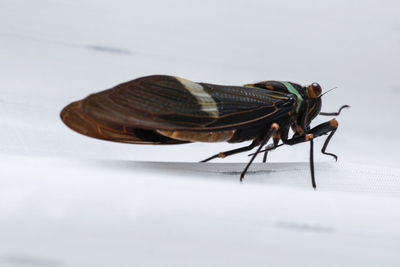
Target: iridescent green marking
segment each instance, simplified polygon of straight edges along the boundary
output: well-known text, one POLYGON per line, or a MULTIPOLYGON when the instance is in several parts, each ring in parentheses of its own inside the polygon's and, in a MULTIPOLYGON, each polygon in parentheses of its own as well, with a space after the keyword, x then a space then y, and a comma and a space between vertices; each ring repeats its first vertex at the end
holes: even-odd
POLYGON ((302 101, 303 101, 303 99, 299 92, 294 88, 292 84, 288 82, 282 81, 281 83, 285 85, 285 86, 289 92, 296 95, 297 97, 297 105, 296 112, 298 112, 302 101))

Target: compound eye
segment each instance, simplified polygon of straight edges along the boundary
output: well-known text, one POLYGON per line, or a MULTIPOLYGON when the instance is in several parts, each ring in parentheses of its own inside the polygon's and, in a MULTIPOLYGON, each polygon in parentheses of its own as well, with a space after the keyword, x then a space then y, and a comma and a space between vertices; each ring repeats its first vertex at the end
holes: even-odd
POLYGON ((308 85, 308 96, 311 98, 317 98, 321 95, 322 91, 321 86, 317 83, 316 82, 312 83, 309 87, 308 85))

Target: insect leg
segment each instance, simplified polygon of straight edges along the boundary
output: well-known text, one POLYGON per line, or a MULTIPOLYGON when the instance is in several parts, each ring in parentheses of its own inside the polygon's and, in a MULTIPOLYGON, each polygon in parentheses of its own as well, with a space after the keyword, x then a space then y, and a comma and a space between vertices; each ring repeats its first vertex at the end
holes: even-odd
POLYGON ((224 158, 228 156, 243 152, 248 151, 252 149, 259 144, 257 143, 259 142, 253 141, 250 145, 232 150, 227 151, 223 152, 221 152, 206 159, 201 161, 202 162, 206 162, 216 158, 224 158))
MULTIPOLYGON (((307 132, 309 134, 303 135, 299 135, 287 140, 283 139, 282 138, 283 143, 269 147, 268 147, 264 150, 259 151, 261 152, 270 151, 275 149, 278 147, 285 145, 293 145, 309 141, 311 136, 314 138, 324 135, 330 132, 331 132, 327 139, 326 140, 323 147, 321 151, 323 154, 330 155, 336 158, 335 155, 330 153, 326 153, 325 151, 330 140, 337 128, 338 122, 334 119, 316 126, 307 132), (312 135, 307 135, 310 134, 312 135)), ((255 154, 253 153, 248 155, 251 156, 255 154)))
POLYGON ((327 147, 338 126, 338 123, 336 119, 333 119, 329 121, 321 124, 317 126, 310 130, 310 133, 313 134, 313 138, 323 135, 328 134, 326 133, 330 132, 329 136, 327 137, 321 150, 322 153, 326 155, 332 156, 337 161, 338 156, 332 153, 327 153, 326 150, 327 147))
POLYGON ((327 154, 326 149, 332 137, 336 131, 336 129, 335 129, 333 130, 332 130, 328 137, 327 137, 321 150, 322 153, 326 155, 329 155, 335 158, 336 162, 338 158, 337 155, 336 155, 332 153, 328 153, 327 154))
POLYGON ((310 139, 310 164, 311 178, 312 186, 315 190, 316 188, 315 174, 314 167, 314 148, 313 150, 314 144, 313 139, 310 139))
MULTIPOLYGON (((300 143, 310 141, 310 166, 312 185, 315 190, 316 186, 314 165, 314 146, 313 139, 320 136, 324 135, 330 132, 330 133, 325 142, 321 151, 324 154, 329 155, 337 159, 336 155, 325 151, 328 145, 338 126, 339 125, 335 118, 329 121, 321 124, 307 131, 307 134, 303 135, 296 136, 290 139, 282 139, 283 143, 279 145, 275 144, 271 147, 265 148, 264 152, 267 152, 276 148, 283 145, 283 144, 292 145, 300 143)), ((262 150, 257 152, 249 155, 254 157, 258 152, 263 152, 262 150)))
POLYGON ((279 129, 279 125, 277 123, 273 123, 270 128, 266 135, 261 142, 257 150, 252 157, 249 162, 246 166, 242 172, 240 176, 240 181, 242 181, 246 172, 262 148, 268 141, 275 132, 279 129))
POLYGON ((265 163, 266 163, 268 152, 267 148, 264 152, 263 158, 262 162, 265 163))
POLYGON ((328 116, 337 116, 341 113, 342 109, 346 108, 350 108, 350 106, 348 105, 344 105, 336 112, 320 112, 319 115, 328 116))
MULTIPOLYGON (((282 143, 281 144, 269 146, 270 145, 266 146, 266 148, 265 149, 260 151, 260 153, 262 152, 266 152, 266 151, 268 152, 274 150, 278 147, 285 145, 286 144, 282 143)), ((252 156, 256 153, 252 153, 247 156, 252 156)))
POLYGON ((260 152, 264 152, 263 161, 263 163, 265 163, 267 159, 268 152, 275 149, 277 146, 278 148, 278 143, 280 139, 275 138, 274 137, 272 146, 267 146, 267 147, 264 151, 260 151, 260 152))
MULTIPOLYGON (((310 143, 310 166, 311 178, 312 186, 315 190, 316 188, 315 174, 314 165, 314 144, 313 139, 318 136, 319 136, 325 133, 316 130, 320 130, 320 125, 325 126, 331 122, 327 122, 317 126, 310 130, 307 134, 300 136, 284 141, 283 142, 290 145, 297 144, 303 142, 309 141, 310 143), (313 131, 317 134, 309 133, 313 131)), ((335 131, 331 129, 330 129, 326 129, 329 131, 335 131)))
MULTIPOLYGON (((279 141, 283 139, 287 139, 288 132, 290 127, 290 119, 289 119, 285 121, 282 121, 278 124, 281 126, 279 130, 280 131, 277 131, 272 135, 273 143, 265 147, 265 149, 259 152, 264 152, 263 161, 264 164, 267 160, 268 152, 271 151, 280 146, 284 144, 282 144, 278 145, 279 141)), ((254 154, 252 154, 248 156, 252 156, 254 154)))
MULTIPOLYGON (((336 130, 338 126, 338 123, 336 119, 333 119, 327 122, 323 123, 322 123, 309 130, 305 135, 300 135, 286 140, 282 139, 283 143, 289 145, 293 145, 304 142, 308 141, 312 138, 315 138, 326 134, 333 131, 337 131, 336 130)), ((329 135, 327 139, 329 139, 330 141, 330 139, 329 135)))

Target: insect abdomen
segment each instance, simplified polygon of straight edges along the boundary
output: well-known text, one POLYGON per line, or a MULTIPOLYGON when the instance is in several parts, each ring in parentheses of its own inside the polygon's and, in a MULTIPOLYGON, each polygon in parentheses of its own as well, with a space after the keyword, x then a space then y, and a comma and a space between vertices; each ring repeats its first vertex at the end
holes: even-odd
POLYGON ((205 132, 193 131, 179 131, 161 130, 157 130, 157 133, 173 139, 184 141, 197 142, 226 142, 230 140, 234 135, 236 131, 237 130, 233 130, 215 131, 216 132, 209 131, 205 132))

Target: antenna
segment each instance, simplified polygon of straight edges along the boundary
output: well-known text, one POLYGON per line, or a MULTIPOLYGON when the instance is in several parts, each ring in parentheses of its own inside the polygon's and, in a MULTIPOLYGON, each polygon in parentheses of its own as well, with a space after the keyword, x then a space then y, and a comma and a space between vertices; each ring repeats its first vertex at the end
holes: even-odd
POLYGON ((331 91, 338 88, 337 86, 335 87, 334 87, 330 89, 319 96, 321 97, 331 91))

